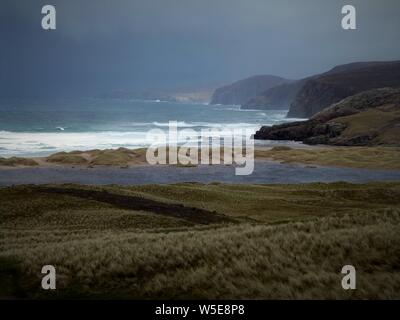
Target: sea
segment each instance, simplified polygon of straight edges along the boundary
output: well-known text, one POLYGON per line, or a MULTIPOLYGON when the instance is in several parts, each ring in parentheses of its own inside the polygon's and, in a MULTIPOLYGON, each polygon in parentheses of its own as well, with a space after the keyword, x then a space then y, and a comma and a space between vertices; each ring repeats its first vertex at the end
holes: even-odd
POLYGON ((62 151, 102 149, 112 149, 123 147, 135 149, 148 146, 153 142, 148 139, 147 133, 152 129, 168 130, 169 121, 176 121, 179 129, 192 129, 197 132, 208 128, 221 130, 238 129, 247 129, 253 133, 263 125, 272 125, 295 120, 286 118, 287 110, 243 110, 238 106, 211 105, 198 103, 182 103, 159 101, 84 98, 80 99, 0 99, 0 157, 25 156, 45 156, 62 151))

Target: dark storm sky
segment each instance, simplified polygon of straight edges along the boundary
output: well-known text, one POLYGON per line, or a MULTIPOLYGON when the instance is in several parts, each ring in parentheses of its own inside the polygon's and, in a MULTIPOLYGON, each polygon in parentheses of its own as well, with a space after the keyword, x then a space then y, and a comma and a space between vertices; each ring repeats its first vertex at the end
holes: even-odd
POLYGON ((335 65, 356 61, 400 59, 400 0, 156 0, 28 0, 0 0, 0 96, 67 96, 76 95, 91 96, 118 89, 125 89, 206 87, 256 74, 272 74, 290 78, 299 78, 329 69, 335 65), (46 4, 54 4, 57 10, 57 28, 54 32, 41 30, 41 7, 46 4), (341 29, 341 6, 352 3, 357 9, 357 31, 346 31, 341 29))

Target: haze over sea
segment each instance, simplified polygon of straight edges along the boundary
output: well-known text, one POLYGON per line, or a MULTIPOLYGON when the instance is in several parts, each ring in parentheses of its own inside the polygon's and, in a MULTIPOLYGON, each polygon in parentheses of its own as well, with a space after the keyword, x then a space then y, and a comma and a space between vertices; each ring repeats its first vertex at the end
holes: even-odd
POLYGON ((240 110, 240 106, 229 106, 153 101, 108 99, 53 99, 49 100, 15 99, 0 100, 0 156, 6 157, 15 156, 45 156, 56 152, 63 151, 115 148, 121 147, 136 148, 148 146, 151 142, 146 140, 148 130, 156 128, 167 130, 169 121, 177 121, 180 129, 189 128, 199 131, 204 128, 231 129, 235 128, 250 129, 255 132, 262 125, 270 125, 294 120, 285 118, 287 111, 283 110, 240 110))

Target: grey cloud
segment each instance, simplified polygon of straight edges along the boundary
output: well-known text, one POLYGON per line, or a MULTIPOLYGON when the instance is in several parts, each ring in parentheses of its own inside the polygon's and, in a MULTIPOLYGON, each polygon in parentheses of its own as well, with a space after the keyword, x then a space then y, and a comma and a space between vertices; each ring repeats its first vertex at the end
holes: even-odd
POLYGON ((51 0, 57 9, 57 31, 47 33, 40 28, 41 6, 50 2, 37 0, 23 1, 2 0, 0 28, 1 43, 0 66, 2 70, 0 95, 94 95, 120 88, 157 88, 187 86, 200 86, 234 80, 254 74, 269 73, 291 78, 298 78, 326 70, 337 64, 366 60, 391 60, 400 58, 399 32, 400 28, 400 2, 396 0, 354 0, 350 1, 292 0, 130 0, 51 0), (358 31, 345 31, 340 28, 341 7, 349 2, 357 7, 358 31))

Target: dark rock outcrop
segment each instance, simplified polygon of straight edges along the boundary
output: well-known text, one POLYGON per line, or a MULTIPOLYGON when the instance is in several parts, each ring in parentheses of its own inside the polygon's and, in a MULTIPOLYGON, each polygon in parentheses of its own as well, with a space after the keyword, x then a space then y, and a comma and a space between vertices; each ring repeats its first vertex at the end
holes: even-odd
POLYGON ((303 141, 308 140, 310 144, 314 141, 316 143, 326 143, 331 138, 337 137, 346 127, 345 125, 338 123, 323 123, 315 119, 311 120, 294 122, 268 127, 263 127, 255 133, 254 139, 281 140, 286 140, 303 141))
POLYGON ((214 93, 211 100, 211 104, 236 105, 241 105, 247 101, 251 98, 256 96, 262 92, 268 89, 291 81, 283 78, 271 75, 258 75, 238 81, 234 83, 217 89, 214 93))
POLYGON ((311 144, 354 145, 360 146, 363 145, 400 145, 400 89, 388 88, 383 88, 363 92, 347 98, 316 114, 309 120, 289 123, 268 127, 262 127, 254 136, 255 139, 304 141, 304 143, 311 144))
POLYGON ((400 86, 400 61, 392 62, 373 62, 355 63, 339 66, 334 68, 328 72, 308 79, 298 92, 289 110, 288 117, 294 117, 307 118, 312 116, 318 112, 343 99, 360 92, 377 88, 388 87, 396 87, 400 86))

